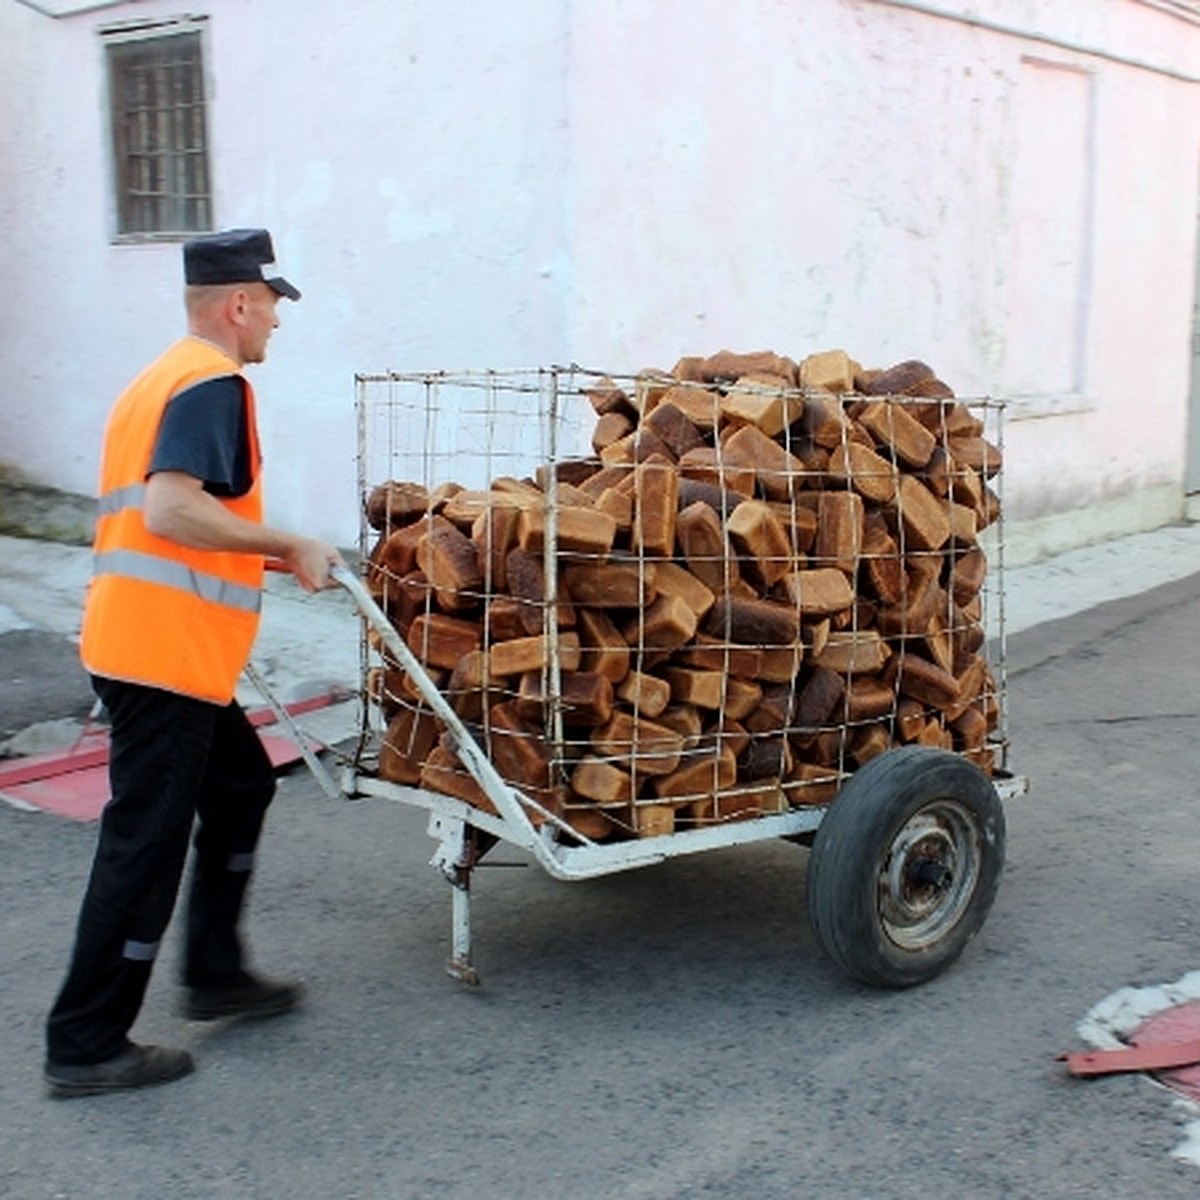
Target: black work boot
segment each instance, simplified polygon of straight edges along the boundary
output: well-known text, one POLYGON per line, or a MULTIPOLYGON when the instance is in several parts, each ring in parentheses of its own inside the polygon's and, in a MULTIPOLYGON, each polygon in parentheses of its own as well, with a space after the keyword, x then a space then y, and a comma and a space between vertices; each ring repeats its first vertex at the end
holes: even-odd
POLYGON ((186 989, 181 1009, 183 1016, 190 1020, 207 1021, 228 1017, 263 1018, 283 1014, 298 1007, 304 995, 303 985, 297 981, 279 981, 256 976, 242 970, 237 978, 228 983, 210 987, 190 987, 186 989))
POLYGON ((185 1076, 194 1070, 194 1061, 188 1051, 149 1045, 130 1044, 128 1048, 112 1058, 100 1063, 79 1065, 59 1064, 47 1060, 44 1069, 44 1078, 48 1094, 55 1098, 72 1098, 162 1084, 185 1076))

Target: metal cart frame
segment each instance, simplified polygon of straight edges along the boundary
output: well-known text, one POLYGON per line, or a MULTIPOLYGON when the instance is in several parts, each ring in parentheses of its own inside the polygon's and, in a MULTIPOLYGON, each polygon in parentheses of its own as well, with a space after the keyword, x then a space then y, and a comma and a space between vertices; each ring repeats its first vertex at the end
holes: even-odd
MULTIPOLYGON (((333 577, 352 597, 361 614, 416 685, 424 702, 443 724, 459 758, 497 811, 492 814, 445 794, 389 782, 361 769, 367 722, 364 703, 363 733, 354 764, 345 769, 339 789, 346 795, 385 799, 424 809, 429 812, 429 834, 438 844, 431 861, 452 886, 452 936, 447 971, 462 982, 480 982, 472 961, 470 889, 473 870, 490 847, 501 840, 527 851, 552 878, 575 881, 617 873, 708 850, 781 838, 807 842, 819 853, 818 833, 854 781, 871 773, 862 769, 845 778, 832 804, 806 807, 631 840, 596 842, 505 781, 359 578, 339 567, 333 577)), ((1027 782, 998 767, 990 781, 979 769, 950 751, 929 751, 977 775, 998 805, 1026 791, 1027 782)), ((547 490, 546 560, 553 560, 556 550, 556 488, 551 470, 547 490)), ((911 820, 892 835, 905 852, 931 836, 928 820, 915 826, 911 820)), ((554 571, 547 572, 547 631, 554 644, 554 571)), ((881 978, 871 981, 899 985, 920 982, 942 968, 923 969, 911 978, 881 978)), ((552 369, 551 403, 558 403, 558 371, 580 371, 580 367, 552 369)), ((932 836, 946 853, 955 851, 945 835, 934 829, 932 836)), ((1003 620, 1001 607, 1001 675, 1003 679, 1003 620)), ((1001 818, 999 856, 1003 856, 1003 823, 1001 818)), ((940 935, 940 925, 931 927, 930 939, 940 935)), ((886 759, 904 751, 887 751, 879 758, 886 759)))

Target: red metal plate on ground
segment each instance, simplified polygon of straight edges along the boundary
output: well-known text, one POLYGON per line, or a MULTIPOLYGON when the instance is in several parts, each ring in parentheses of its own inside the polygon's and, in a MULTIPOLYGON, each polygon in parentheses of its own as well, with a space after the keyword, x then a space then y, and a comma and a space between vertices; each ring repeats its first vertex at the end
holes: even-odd
MULTIPOLYGON (((97 820, 109 797, 108 772, 108 732, 100 726, 86 733, 67 751, 9 760, 0 765, 0 795, 11 802, 82 822, 97 820)), ((276 721, 270 709, 251 710, 247 715, 255 727, 273 765, 278 768, 294 763, 302 758, 301 750, 288 735, 263 730, 276 721)), ((319 709, 337 701, 338 695, 331 693, 286 706, 288 713, 293 716, 319 709)), ((324 747, 310 737, 310 747, 318 751, 324 747)))
MULTIPOLYGON (((1163 1010, 1146 1020, 1130 1037, 1131 1044, 1138 1047, 1159 1047, 1200 1042, 1200 1001, 1190 1001, 1163 1010)), ((1200 1061, 1190 1065, 1156 1072, 1155 1076, 1159 1081, 1195 1101, 1200 1101, 1200 1061)))

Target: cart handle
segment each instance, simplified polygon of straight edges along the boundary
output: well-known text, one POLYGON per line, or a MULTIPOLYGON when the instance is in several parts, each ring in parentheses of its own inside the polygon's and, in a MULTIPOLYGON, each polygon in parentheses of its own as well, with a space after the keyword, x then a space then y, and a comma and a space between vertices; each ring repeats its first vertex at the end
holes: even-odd
POLYGON ((524 808, 534 810, 548 822, 578 841, 591 846, 591 841, 546 807, 508 785, 466 728, 458 715, 434 685, 420 662, 398 634, 388 618, 355 574, 339 563, 330 568, 330 577, 350 594, 362 614, 373 626, 416 684, 423 699, 447 727, 457 752, 473 777, 504 816, 521 829, 529 846, 537 849, 540 840, 524 808))

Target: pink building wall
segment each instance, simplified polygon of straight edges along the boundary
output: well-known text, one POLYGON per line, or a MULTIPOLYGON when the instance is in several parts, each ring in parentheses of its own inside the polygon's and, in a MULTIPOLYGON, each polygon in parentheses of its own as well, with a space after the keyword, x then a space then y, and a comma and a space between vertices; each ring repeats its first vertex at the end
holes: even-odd
MULTIPOLYGON (((1200 23, 1151 0, 908 3, 904 0, 574 0, 568 4, 318 3, 314 0, 212 0, 204 7, 217 223, 270 225, 283 263, 304 289, 256 376, 273 471, 270 502, 277 518, 347 542, 354 535, 352 374, 360 369, 525 366, 572 360, 617 371, 670 363, 682 353, 767 347, 795 356, 840 345, 869 366, 920 356, 961 392, 1011 397, 1005 495, 1020 557, 1163 523, 1181 514, 1190 384, 1200 120, 1200 23)), ((134 0, 55 19, 9 0, 0 3, 0 217, 11 234, 0 259, 0 460, 39 482, 90 493, 104 411, 123 381, 180 330, 177 245, 113 245, 100 28, 109 22, 174 16, 170 0, 134 0)), ((42 8, 69 13, 70 0, 46 0, 42 8)))

